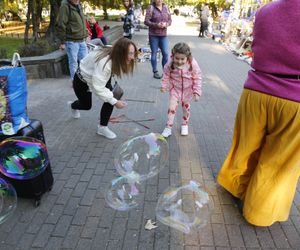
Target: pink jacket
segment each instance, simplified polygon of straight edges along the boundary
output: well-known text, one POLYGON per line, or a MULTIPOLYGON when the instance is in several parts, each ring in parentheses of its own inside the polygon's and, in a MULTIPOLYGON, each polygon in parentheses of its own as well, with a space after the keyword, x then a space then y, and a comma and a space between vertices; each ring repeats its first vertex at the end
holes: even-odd
POLYGON ((194 58, 190 65, 189 61, 182 69, 174 68, 176 69, 171 69, 172 59, 164 66, 164 72, 161 84, 161 88, 168 89, 170 93, 170 97, 173 97, 182 101, 186 101, 191 100, 194 94, 201 96, 202 92, 201 87, 202 78, 202 74, 199 66, 196 60, 194 58))

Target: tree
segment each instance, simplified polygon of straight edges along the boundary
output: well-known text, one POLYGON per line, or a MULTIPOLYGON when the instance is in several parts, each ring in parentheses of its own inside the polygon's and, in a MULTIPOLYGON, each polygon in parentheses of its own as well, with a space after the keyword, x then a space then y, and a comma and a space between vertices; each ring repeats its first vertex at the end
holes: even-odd
POLYGON ((46 32, 46 37, 48 41, 53 42, 54 42, 56 38, 55 37, 55 27, 56 19, 59 11, 60 3, 61 5, 61 0, 50 0, 50 23, 46 32))

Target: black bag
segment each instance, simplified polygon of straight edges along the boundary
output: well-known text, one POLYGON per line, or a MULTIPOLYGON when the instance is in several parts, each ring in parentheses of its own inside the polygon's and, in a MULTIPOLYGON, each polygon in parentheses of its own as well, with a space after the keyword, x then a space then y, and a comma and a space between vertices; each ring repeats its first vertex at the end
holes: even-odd
POLYGON ((123 89, 121 88, 119 84, 115 81, 115 83, 113 87, 113 90, 112 90, 114 98, 117 98, 115 99, 120 100, 122 97, 124 93, 123 89))
MULTIPOLYGON (((29 198, 36 200, 34 205, 39 206, 42 195, 46 192, 51 190, 53 185, 53 181, 54 181, 51 168, 50 162, 49 160, 49 164, 41 174, 36 177, 32 179, 26 180, 20 180, 11 178, 4 175, 0 172, 0 177, 6 180, 13 185, 16 190, 18 197, 29 198)), ((32 137, 44 142, 45 144, 45 139, 41 122, 37 120, 31 120, 31 123, 27 126, 20 130, 18 132, 15 136, 21 136, 32 137)))

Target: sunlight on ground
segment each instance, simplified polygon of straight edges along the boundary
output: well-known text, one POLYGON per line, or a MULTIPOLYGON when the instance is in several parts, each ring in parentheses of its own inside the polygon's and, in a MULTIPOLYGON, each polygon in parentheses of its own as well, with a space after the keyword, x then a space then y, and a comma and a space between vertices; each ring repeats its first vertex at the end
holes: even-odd
POLYGON ((188 18, 181 16, 176 16, 172 15, 172 24, 168 29, 168 35, 175 35, 194 36, 198 36, 199 31, 197 29, 199 25, 197 23, 193 24, 199 20, 192 18, 188 18), (188 26, 186 23, 187 21, 189 24, 188 26))
POLYGON ((195 44, 196 47, 194 48, 198 47, 202 49, 203 50, 205 50, 215 54, 221 54, 228 53, 226 49, 220 44, 216 42, 215 44, 205 44, 203 43, 195 44))
POLYGON ((209 81, 210 85, 212 85, 212 86, 221 90, 224 91, 224 92, 229 94, 230 93, 230 89, 228 87, 225 83, 225 82, 221 80, 219 76, 214 74, 207 74, 206 76, 209 81))

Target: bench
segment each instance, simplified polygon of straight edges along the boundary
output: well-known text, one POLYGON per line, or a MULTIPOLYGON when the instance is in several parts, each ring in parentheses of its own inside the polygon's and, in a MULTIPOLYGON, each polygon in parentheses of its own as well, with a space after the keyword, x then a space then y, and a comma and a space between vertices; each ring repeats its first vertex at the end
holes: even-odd
MULTIPOLYGON (((26 69, 28 79, 33 79, 54 78, 58 78, 64 75, 69 75, 68 63, 66 51, 56 50, 56 51, 42 56, 26 57, 21 58, 22 62, 26 69)), ((104 30, 104 35, 107 39, 109 44, 113 44, 117 40, 123 36, 123 30, 122 25, 117 25, 105 31, 104 30)))

